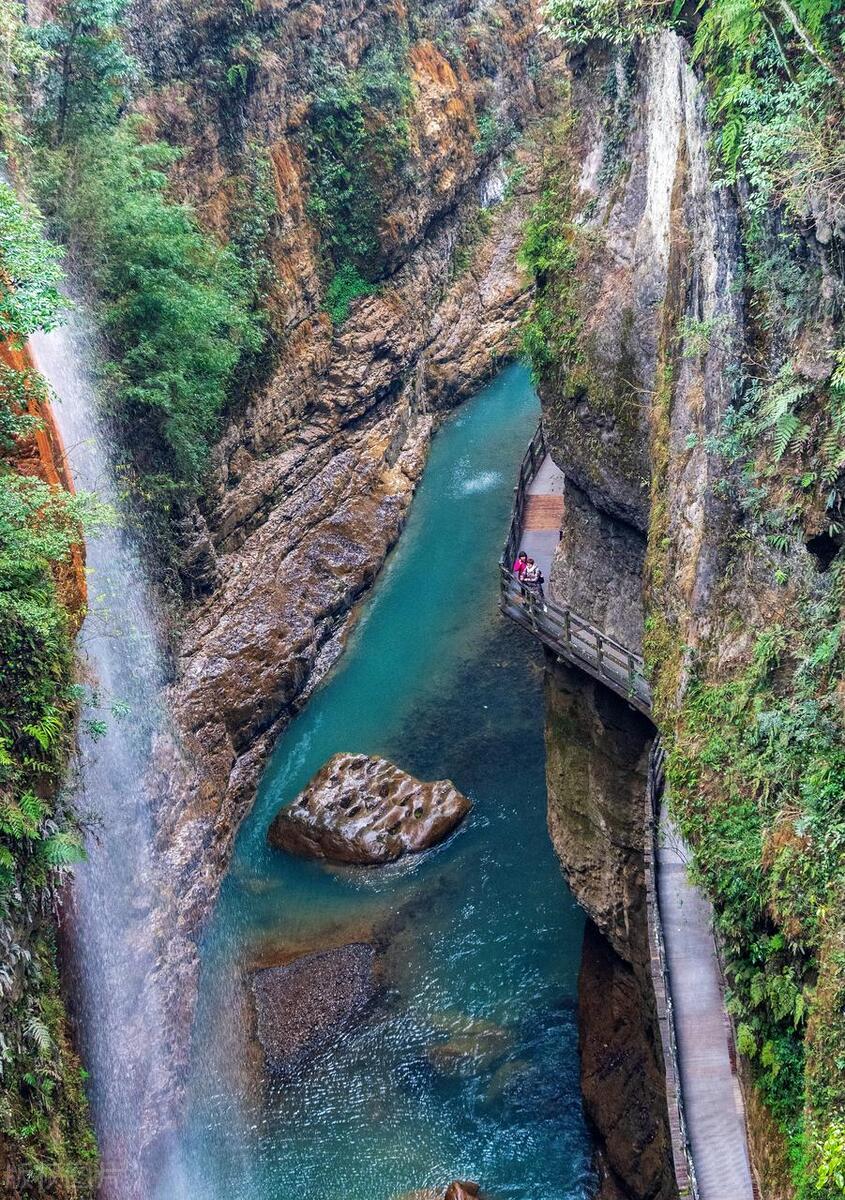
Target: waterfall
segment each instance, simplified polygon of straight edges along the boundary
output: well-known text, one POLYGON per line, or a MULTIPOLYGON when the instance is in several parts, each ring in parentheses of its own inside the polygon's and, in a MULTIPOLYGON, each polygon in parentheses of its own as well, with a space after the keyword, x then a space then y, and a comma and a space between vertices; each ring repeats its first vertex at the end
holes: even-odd
MULTIPOLYGON (((70 947, 70 974, 95 1123, 103 1157, 102 1197, 127 1199, 145 1194, 138 1164, 145 1137, 141 1097, 153 1086, 162 1066, 161 1001, 154 984, 150 913, 154 911, 153 857, 154 821, 145 781, 153 738, 163 721, 161 698, 166 666, 149 583, 133 539, 121 525, 91 540, 87 548, 89 610, 79 636, 78 653, 91 702, 85 706, 80 727, 78 765, 69 782, 77 808, 88 825, 87 861, 77 867, 62 926, 70 947)), ((77 488, 95 492, 120 512, 121 504, 107 432, 99 418, 96 391, 90 368, 93 344, 79 318, 65 326, 32 339, 34 359, 56 394, 55 416, 77 488)))

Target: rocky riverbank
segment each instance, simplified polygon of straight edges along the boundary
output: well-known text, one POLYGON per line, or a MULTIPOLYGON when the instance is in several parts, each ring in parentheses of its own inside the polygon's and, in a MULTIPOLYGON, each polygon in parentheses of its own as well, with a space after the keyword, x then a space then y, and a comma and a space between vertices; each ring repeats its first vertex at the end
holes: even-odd
MULTIPOLYGON (((178 648, 169 704, 173 724, 157 738, 154 767, 145 783, 157 821, 155 881, 137 881, 155 899, 142 933, 152 964, 149 992, 166 998, 161 1020, 170 1077, 153 1080, 143 1140, 150 1143, 178 1109, 197 982, 196 938, 215 900, 238 826, 249 807, 270 746, 339 652, 353 606, 373 581, 400 531, 425 459, 437 412, 469 394, 512 354, 531 288, 515 259, 538 179, 528 137, 522 149, 505 149, 557 103, 555 55, 538 31, 537 11, 530 0, 487 6, 426 4, 395 12, 373 1, 256 17, 256 36, 264 47, 236 111, 210 103, 204 71, 220 49, 226 13, 197 26, 186 8, 137 0, 132 9, 135 47, 149 67, 152 85, 143 107, 152 126, 166 128, 186 149, 175 183, 213 226, 224 232, 234 212, 233 171, 255 154, 265 155, 275 204, 269 248, 278 285, 269 300, 273 347, 271 376, 232 414, 215 454, 212 487, 183 532, 190 547, 181 566, 196 600, 178 648), (304 97, 312 95, 314 58, 300 54, 304 32, 312 49, 354 71, 397 27, 407 41, 410 78, 407 160, 403 170, 378 181, 383 216, 378 228, 385 277, 373 294, 352 302, 347 320, 334 326, 323 308, 323 262, 310 207, 304 97), (452 36, 460 53, 437 48, 428 32, 452 36)), ((143 1001, 134 1034, 126 1041, 142 1043, 143 1001)))

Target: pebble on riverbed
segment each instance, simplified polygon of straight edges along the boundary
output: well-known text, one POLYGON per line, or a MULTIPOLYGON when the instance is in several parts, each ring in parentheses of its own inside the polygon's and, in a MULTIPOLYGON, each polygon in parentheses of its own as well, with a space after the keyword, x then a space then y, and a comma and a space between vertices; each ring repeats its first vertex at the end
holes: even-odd
POLYGON ((376 865, 391 862, 405 854, 423 851, 446 837, 468 813, 472 803, 447 780, 425 784, 384 759, 343 753, 332 756, 290 806, 279 811, 267 835, 272 846, 302 856, 349 864, 376 865))
POLYGON ((267 1066, 272 1070, 280 1070, 297 1061, 334 1031, 347 1025, 365 1013, 378 991, 374 946, 362 943, 355 943, 303 956, 286 965, 255 971, 252 976, 252 988, 255 1004, 258 1037, 267 1066))

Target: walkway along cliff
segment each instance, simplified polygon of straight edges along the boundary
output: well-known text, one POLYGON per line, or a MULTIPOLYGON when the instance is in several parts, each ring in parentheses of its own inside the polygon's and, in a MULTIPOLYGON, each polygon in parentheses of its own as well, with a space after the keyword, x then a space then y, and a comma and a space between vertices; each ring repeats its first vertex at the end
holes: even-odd
MULTIPOLYGON (((664 753, 657 737, 649 754, 641 828, 650 985, 653 992, 652 1030, 664 1077, 666 1112, 677 1196, 705 1200, 754 1200, 756 1193, 750 1169, 744 1105, 737 1076, 733 1034, 724 1004, 724 987, 709 902, 687 878, 684 849, 665 809, 664 753)), ((573 612, 561 594, 536 595, 519 586, 511 569, 518 551, 524 548, 549 576, 552 554, 544 551, 564 534, 550 515, 563 509, 555 501, 563 496, 566 481, 547 452, 542 425, 528 447, 520 468, 511 523, 501 564, 501 611, 535 635, 559 662, 566 662, 610 688, 641 713, 651 715, 651 696, 643 675, 642 659, 573 612)), ((555 842, 566 868, 569 851, 558 837, 555 842)), ((630 1168, 622 1167, 623 1181, 630 1168)))
MULTIPOLYGON (((825 1187, 823 1159, 837 1144, 843 1082, 832 1071, 842 1036, 841 881, 836 791, 841 794, 842 455, 830 448, 841 443, 841 383, 836 367, 844 288, 837 244, 810 184, 800 213, 788 191, 766 190, 759 173, 732 186, 716 153, 707 109, 708 83, 691 64, 687 41, 669 29, 622 48, 603 43, 601 29, 573 49, 570 108, 549 146, 543 199, 527 230, 526 247, 538 283, 525 334, 542 395, 544 445, 563 477, 560 534, 548 574, 548 611, 524 612, 511 587, 505 604, 557 651, 547 685, 550 825, 572 885, 606 940, 585 959, 585 978, 638 1003, 653 954, 646 941, 642 816, 652 729, 631 710, 646 700, 665 749, 669 808, 714 908, 724 954, 746 1109, 750 1156, 762 1196, 775 1200, 825 1187), (591 763, 577 747, 578 737, 599 748, 591 763), (601 687, 572 672, 569 662, 604 680, 601 687), (604 639, 614 654, 614 675, 604 668, 604 639)), ((623 1045, 612 1020, 583 994, 585 1103, 605 1143, 608 1195, 667 1195, 658 1168, 629 1149, 662 1136, 646 1121, 626 1139, 618 1134, 631 1109, 601 1097, 594 1083, 614 1070, 610 1047, 623 1045)), ((685 1075, 684 960, 672 950, 671 891, 663 886, 681 867, 658 844, 656 888, 663 917, 670 988, 675 985, 680 1078, 698 1187, 714 1186, 699 1157, 713 1111, 699 1110, 685 1075)), ((653 1047, 642 1046, 639 1062, 621 1058, 648 1090, 655 1081, 653 1047)))

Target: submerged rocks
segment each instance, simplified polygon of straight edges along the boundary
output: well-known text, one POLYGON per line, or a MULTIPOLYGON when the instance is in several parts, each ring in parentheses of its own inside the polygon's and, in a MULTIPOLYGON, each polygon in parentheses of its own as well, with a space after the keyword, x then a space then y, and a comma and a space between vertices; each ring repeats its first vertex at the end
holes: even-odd
POLYGON ((255 1002, 258 1038, 268 1067, 278 1071, 298 1059, 332 1032, 342 1027, 365 1010, 376 995, 375 950, 370 944, 354 943, 334 949, 305 955, 286 965, 256 971, 252 977, 252 989, 255 1002))
POLYGON ((504 1027, 482 1019, 472 1019, 461 1028, 447 1029, 452 1034, 447 1041, 434 1044, 427 1050, 427 1058, 431 1066, 440 1074, 464 1078, 485 1073, 493 1069, 511 1048, 513 1039, 510 1031, 504 1027))
POLYGON ((271 845, 295 854, 340 863, 372 865, 390 862, 407 853, 417 853, 441 841, 458 825, 472 805, 448 780, 423 783, 386 760, 341 752, 330 759, 289 807, 280 810, 267 833, 271 845))

